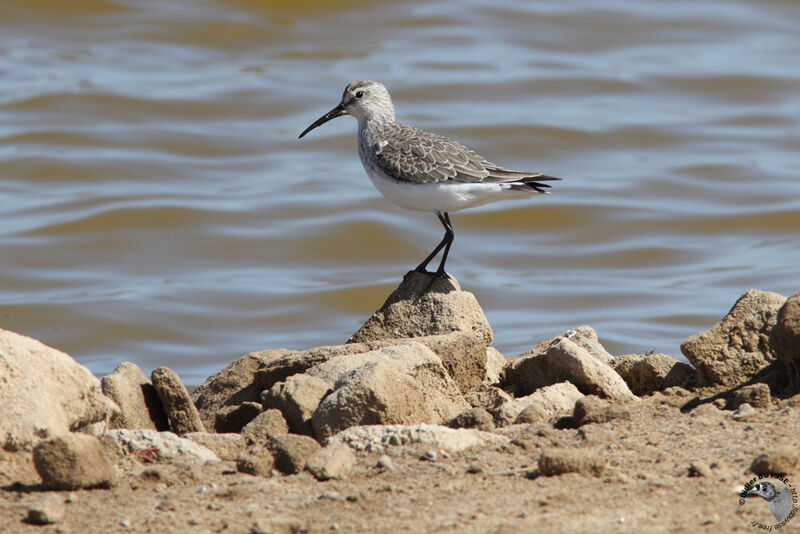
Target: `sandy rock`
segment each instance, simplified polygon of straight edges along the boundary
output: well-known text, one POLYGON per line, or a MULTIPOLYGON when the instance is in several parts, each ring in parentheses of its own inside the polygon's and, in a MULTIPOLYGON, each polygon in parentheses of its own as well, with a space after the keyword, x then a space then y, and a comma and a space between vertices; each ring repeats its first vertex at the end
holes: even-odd
POLYGON ((246 441, 245 436, 237 433, 215 433, 198 432, 185 434, 183 437, 210 450, 222 461, 234 461, 246 447, 246 441))
POLYGON ((753 406, 748 403, 742 403, 733 413, 731 416, 734 420, 739 421, 748 421, 752 420, 758 416, 758 412, 753 406))
POLYGON ((29 507, 26 522, 30 524, 41 525, 57 523, 64 517, 66 509, 64 498, 60 494, 54 493, 49 493, 44 495, 35 502, 29 507))
POLYGON ((453 428, 474 428, 480 430, 484 430, 488 431, 494 429, 495 425, 493 416, 489 412, 482 408, 469 408, 452 419, 446 422, 446 426, 453 428))
POLYGON ((263 447, 256 447, 243 452, 237 457, 236 462, 237 471, 255 476, 266 477, 271 476, 275 461, 274 457, 270 451, 263 447))
POLYGON ((275 517, 274 515, 267 518, 260 518, 254 521, 249 532, 251 534, 306 534, 308 530, 302 521, 293 517, 275 517))
POLYGON ((384 303, 348 341, 350 343, 427 337, 425 344, 439 356, 450 374, 462 391, 467 391, 481 383, 486 375, 486 349, 491 343, 493 336, 491 328, 473 294, 461 290, 456 280, 452 277, 444 278, 412 271, 406 274, 402 282, 384 303))
POLYGON ((139 454, 143 452, 153 453, 158 459, 169 460, 180 460, 188 462, 218 462, 219 458, 209 449, 194 441, 180 437, 171 432, 159 432, 148 429, 129 430, 125 429, 115 429, 108 432, 103 439, 108 442, 122 454, 139 454))
POLYGON ((263 363, 277 359, 283 355, 290 352, 286 349, 275 349, 251 353, 237 359, 218 372, 211 376, 192 393, 192 399, 199 412, 205 427, 209 429, 215 428, 215 421, 216 413, 224 407, 240 405, 245 402, 258 402, 258 396, 263 388, 255 381, 255 372, 263 363))
POLYGON ((271 437, 289 433, 289 427, 281 412, 275 409, 268 409, 262 412, 242 429, 241 433, 248 443, 256 445, 265 445, 271 437))
POLYGON ((515 399, 504 407, 503 411, 504 417, 510 424, 518 419, 522 412, 532 406, 536 406, 535 411, 529 411, 526 417, 534 420, 518 422, 534 422, 540 420, 547 420, 554 417, 563 416, 572 414, 576 401, 585 396, 571 382, 561 382, 540 388, 527 396, 515 399), (544 415, 543 419, 538 419, 541 415, 544 415))
POLYGON ((340 479, 346 477, 353 469, 356 462, 356 458, 350 447, 341 443, 336 443, 322 448, 311 455, 306 462, 306 469, 319 480, 340 479))
POLYGON ((464 398, 472 407, 481 408, 492 414, 497 424, 501 426, 509 424, 516 416, 520 412, 513 405, 514 399, 507 393, 498 387, 486 385, 482 385, 466 394, 464 398))
POLYGON ((501 385, 504 389, 513 391, 518 396, 528 395, 539 388, 560 382, 569 381, 585 394, 593 394, 617 400, 631 400, 636 399, 624 381, 608 364, 604 363, 576 344, 565 338, 557 338, 545 351, 523 358, 517 358, 507 367, 501 385))
POLYGON ((215 414, 214 421, 214 431, 220 433, 238 433, 249 423, 261 413, 263 408, 259 402, 248 401, 238 405, 231 405, 223 407, 215 414))
POLYGON ((605 460, 598 454, 593 451, 584 449, 550 449, 542 452, 539 461, 539 470, 542 475, 547 476, 553 476, 568 473, 577 473, 598 477, 602 475, 605 469, 605 460))
POLYGON ((444 368, 439 357, 422 344, 411 343, 404 345, 391 346, 365 353, 338 357, 309 369, 306 373, 321 379, 333 387, 334 391, 325 398, 314 413, 312 423, 316 436, 321 440, 349 426, 368 424, 409 424, 417 422, 441 422, 452 418, 469 406, 444 368))
POLYGON ((702 383, 735 386, 743 383, 756 376, 777 359, 770 345, 770 334, 777 321, 778 312, 787 299, 776 293, 762 291, 751 289, 739 298, 727 315, 710 329, 687 338, 681 345, 681 350, 697 371, 702 383))
POLYGON ((337 357, 361 353, 380 348, 379 344, 348 344, 342 345, 325 346, 313 348, 305 351, 285 351, 280 355, 262 362, 255 372, 255 379, 263 390, 270 390, 276 383, 284 381, 291 376, 303 373, 309 369, 337 357))
POLYGON ((685 384, 697 374, 692 367, 667 355, 659 353, 658 354, 642 355, 631 354, 619 356, 610 361, 610 365, 624 380, 635 395, 642 396, 674 386, 680 386, 685 384))
POLYGON ((630 413, 622 407, 617 405, 610 405, 609 402, 594 395, 590 395, 581 398, 575 404, 573 414, 573 418, 577 426, 581 426, 592 423, 605 423, 614 419, 621 419, 630 420, 630 413))
POLYGON ((763 453, 757 456, 750 465, 749 471, 755 474, 766 474, 770 473, 777 474, 793 474, 800 460, 800 450, 795 446, 786 446, 781 448, 763 453))
POLYGON ((744 403, 748 403, 755 408, 761 409, 770 407, 772 403, 770 389, 766 384, 758 383, 742 387, 735 391, 732 396, 727 405, 727 409, 735 409, 744 403))
POLYGON ((426 401, 425 391, 413 378, 401 372, 388 361, 376 361, 357 368, 342 378, 340 387, 324 399, 312 416, 312 422, 315 434, 321 442, 345 428, 360 425, 407 424, 418 422, 433 422, 437 419, 426 401))
POLYGON ((104 452, 99 440, 93 436, 84 434, 66 434, 41 441, 33 450, 34 464, 43 481, 44 487, 57 490, 67 490, 85 488, 108 488, 116 484, 117 478, 114 468, 104 452))
POLYGON ((292 433, 310 435, 314 434, 311 424, 311 417, 324 397, 332 390, 329 384, 324 380, 308 374, 297 374, 287 378, 285 382, 276 383, 270 390, 264 392, 261 396, 264 408, 272 408, 280 410, 292 433))
POLYGON ((511 441, 508 437, 473 429, 454 429, 436 425, 424 424, 398 425, 364 426, 352 427, 337 434, 328 440, 328 446, 337 443, 344 443, 356 451, 374 451, 382 454, 389 448, 401 446, 415 446, 419 445, 454 452, 463 451, 472 448, 486 448, 506 445, 511 441))
POLYGON ((166 413, 170 424, 170 430, 177 434, 183 434, 193 432, 206 432, 199 413, 178 374, 166 367, 160 367, 153 370, 151 380, 166 413))
POLYGON ((41 439, 86 429, 90 424, 108 420, 119 412, 119 407, 99 391, 99 381, 88 369, 77 363, 68 355, 32 339, 0 328, 0 404, 2 411, 0 418, 0 448, 10 451, 29 450, 41 439))
POLYGON ((136 364, 129 362, 123 362, 114 369, 113 373, 102 378, 101 385, 103 393, 114 401, 120 409, 120 413, 110 419, 110 428, 147 428, 155 430, 168 430, 168 420, 155 390, 150 381, 136 364))
POLYGON ((534 355, 546 352, 549 347, 561 339, 568 339, 583 349, 600 362, 603 363, 610 363, 614 358, 602 345, 599 341, 596 331, 591 326, 579 326, 560 333, 539 343, 532 349, 520 355, 511 358, 507 358, 508 363, 512 364, 521 359, 524 359, 534 355))
POLYGON ((535 423, 549 420, 551 416, 543 407, 537 404, 531 404, 522 410, 517 416, 512 423, 514 425, 535 423))
POLYGON ((508 361, 495 347, 486 347, 486 372, 482 381, 483 384, 498 384, 503 374, 508 361))
POLYGON ((783 362, 790 386, 794 392, 800 392, 800 293, 795 293, 789 297, 780 309, 773 329, 770 336, 770 345, 779 360, 783 362))
POLYGON ((312 438, 304 435, 286 434, 272 437, 267 446, 274 456, 275 460, 275 467, 284 474, 296 474, 301 472, 305 467, 307 460, 321 448, 320 444, 312 438))

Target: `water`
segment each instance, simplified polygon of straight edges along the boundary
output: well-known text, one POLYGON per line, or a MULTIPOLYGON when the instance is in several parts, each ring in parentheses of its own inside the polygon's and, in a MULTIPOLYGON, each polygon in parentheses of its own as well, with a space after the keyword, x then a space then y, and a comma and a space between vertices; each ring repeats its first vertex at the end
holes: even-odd
POLYGON ((345 116, 298 140, 298 132, 336 104, 346 83, 363 77, 383 81, 393 94, 399 120, 459 139, 503 166, 563 176, 551 196, 496 204, 451 215, 457 234, 447 269, 481 301, 502 353, 513 355, 566 328, 590 323, 613 354, 656 350, 678 357, 680 341, 716 322, 749 287, 791 294, 800 289, 800 4, 789 1, 638 2, 631 0, 542 2, 333 2, 181 1, 39 0, 0 6, 0 307, 0 327, 37 338, 66 352, 101 376, 126 359, 148 371, 162 364, 173 368, 189 383, 197 383, 244 352, 282 346, 302 348, 343 342, 442 237, 434 215, 401 210, 386 202, 368 182, 356 154, 355 121, 345 116))

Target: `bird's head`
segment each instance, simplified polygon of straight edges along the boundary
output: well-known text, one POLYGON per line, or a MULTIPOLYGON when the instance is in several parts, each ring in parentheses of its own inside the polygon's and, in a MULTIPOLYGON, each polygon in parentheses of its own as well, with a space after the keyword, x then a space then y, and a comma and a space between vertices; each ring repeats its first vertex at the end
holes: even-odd
POLYGON ((394 122, 394 107, 388 91, 384 85, 378 82, 370 80, 360 80, 349 83, 343 93, 340 103, 330 111, 321 117, 302 132, 299 137, 301 138, 310 131, 334 118, 344 115, 352 115, 361 123, 367 120, 377 119, 390 122, 394 122))
POLYGON ((760 482, 752 487, 747 493, 748 496, 758 496, 768 501, 770 501, 775 498, 776 493, 774 485, 770 482, 760 482))

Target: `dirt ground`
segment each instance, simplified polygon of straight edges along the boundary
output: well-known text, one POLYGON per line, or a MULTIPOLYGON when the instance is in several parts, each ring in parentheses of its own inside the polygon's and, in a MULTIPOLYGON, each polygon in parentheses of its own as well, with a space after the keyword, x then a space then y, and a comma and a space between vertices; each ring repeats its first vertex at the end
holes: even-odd
MULTIPOLYGON (((569 429, 569 421, 518 425, 497 430, 513 438, 510 445, 498 448, 449 454, 437 451, 435 461, 421 459, 428 448, 395 447, 389 451, 395 470, 377 468, 378 453, 359 453, 356 470, 344 480, 320 482, 308 474, 263 478, 237 473, 232 462, 202 465, 140 464, 128 458, 122 463, 120 483, 112 489, 60 492, 67 502, 65 516, 53 525, 39 526, 25 523, 28 507, 45 494, 27 454, 0 453, 0 533, 170 532, 174 533, 351 532, 363 533, 426 532, 482 533, 574 532, 750 532, 759 530, 753 523, 776 524, 764 501, 754 496, 741 504, 737 491, 753 477, 747 470, 756 455, 788 445, 797 447, 800 434, 800 395, 778 401, 745 420, 734 420, 731 413, 706 402, 688 412, 684 406, 693 399, 710 395, 675 388, 626 405, 622 416, 607 422, 569 429), (549 477, 538 474, 538 460, 542 450, 554 448, 590 449, 605 458, 606 467, 601 477, 572 473, 549 477)), ((800 531, 800 517, 786 523, 785 532, 800 531)))

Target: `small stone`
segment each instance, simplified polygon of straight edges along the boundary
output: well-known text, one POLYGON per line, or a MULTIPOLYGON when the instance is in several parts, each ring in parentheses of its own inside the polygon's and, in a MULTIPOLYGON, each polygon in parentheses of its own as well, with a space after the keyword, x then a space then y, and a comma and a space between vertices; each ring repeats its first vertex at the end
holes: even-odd
POLYGON ((124 519, 120 521, 120 525, 125 528, 130 528, 132 524, 130 520, 128 519, 124 519))
POLYGON ((184 438, 205 447, 214 453, 221 461, 234 461, 239 455, 245 447, 246 443, 245 437, 240 434, 230 433, 223 433, 219 434, 198 432, 185 434, 184 438))
POLYGON ((306 463, 306 469, 319 480, 339 479, 343 478, 351 472, 354 467, 356 462, 356 458, 349 446, 341 443, 336 443, 320 449, 309 457, 306 463))
POLYGON ((311 456, 321 448, 320 444, 312 438, 307 436, 291 434, 272 436, 268 442, 268 446, 275 458, 275 467, 284 474, 296 474, 301 472, 305 468, 306 462, 311 456))
POLYGON ((515 424, 529 424, 549 420, 551 414, 541 405, 537 403, 529 405, 521 411, 513 422, 515 424))
POLYGON ((425 452, 420 459, 424 461, 426 461, 435 462, 437 459, 437 455, 436 451, 430 449, 426 451, 425 452))
POLYGON ((376 464, 378 468, 391 471, 395 471, 396 467, 393 461, 389 456, 384 454, 379 457, 376 464))
POLYGON ((339 493, 332 491, 328 491, 321 494, 320 493, 319 499, 327 499, 333 501, 339 501, 343 500, 343 498, 339 493))
POLYGON ((760 454, 753 461, 749 469, 753 474, 766 474, 770 473, 777 474, 786 474, 793 473, 798 464, 800 457, 800 450, 792 446, 786 446, 779 449, 760 454))
POLYGON ((281 412, 276 409, 267 409, 259 414, 240 431, 249 444, 265 445, 271 437, 289 433, 289 427, 281 412))
POLYGON ((743 387, 734 392, 728 407, 734 410, 746 402, 755 408, 763 409, 771 407, 771 395, 769 386, 763 383, 759 383, 743 387))
POLYGON ((236 460, 237 471, 255 476, 266 477, 270 477, 274 464, 274 457, 269 451, 263 448, 243 452, 236 460))
POLYGON ((575 404, 573 414, 573 418, 578 426, 581 426, 592 423, 604 423, 616 419, 630 420, 630 414, 627 410, 621 409, 617 409, 606 401, 594 395, 590 395, 581 398, 575 404))
POLYGON ((33 450, 33 458, 36 469, 43 481, 44 486, 49 489, 66 490, 101 487, 106 488, 116 485, 116 474, 110 461, 106 456, 98 439, 88 434, 67 434, 41 441, 33 450))
POLYGON ((151 374, 151 380, 169 420, 171 430, 178 435, 194 432, 206 432, 197 409, 192 401, 190 396, 179 376, 172 370, 166 367, 160 367, 153 370, 151 374))
POLYGON ((322 379, 306 374, 298 374, 289 377, 283 382, 276 383, 271 389, 263 392, 261 396, 264 408, 274 408, 280 410, 285 418, 292 433, 308 435, 313 435, 311 417, 323 398, 330 392, 330 386, 322 379))
POLYGON ((42 525, 55 523, 61 520, 65 513, 65 503, 63 498, 58 494, 46 494, 29 507, 26 521, 31 524, 42 525))
POLYGON ((488 411, 480 407, 475 407, 464 411, 454 418, 445 423, 447 427, 456 428, 476 428, 480 430, 492 430, 494 427, 494 419, 488 411))
POLYGON ((703 463, 699 462, 692 462, 689 467, 688 472, 688 477, 711 477, 711 470, 709 466, 703 463))
POLYGON ((749 420, 755 417, 759 413, 748 403, 743 403, 735 410, 731 417, 735 420, 740 421, 744 421, 749 420))
POLYGON ((217 411, 214 416, 214 430, 218 433, 238 433, 250 422, 262 412, 262 406, 259 402, 248 401, 238 405, 226 406, 217 411))
POLYGON ((599 477, 605 471, 605 462, 602 456, 590 450, 576 449, 550 449, 543 452, 540 457, 539 462, 539 470, 542 475, 549 476, 559 475, 567 473, 577 473, 599 477))

